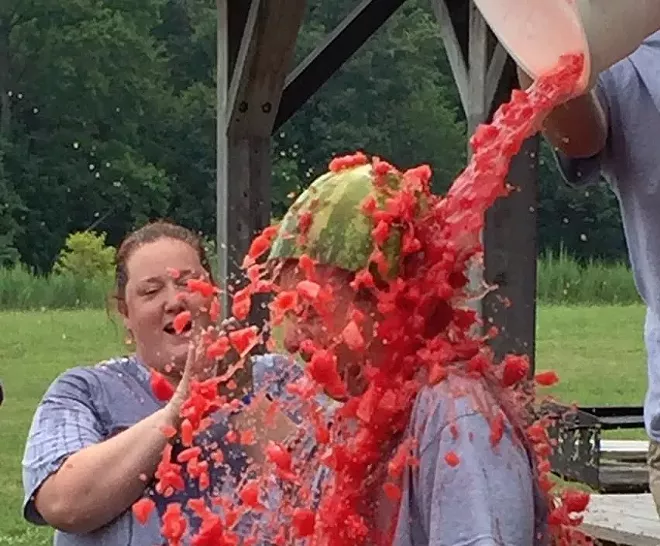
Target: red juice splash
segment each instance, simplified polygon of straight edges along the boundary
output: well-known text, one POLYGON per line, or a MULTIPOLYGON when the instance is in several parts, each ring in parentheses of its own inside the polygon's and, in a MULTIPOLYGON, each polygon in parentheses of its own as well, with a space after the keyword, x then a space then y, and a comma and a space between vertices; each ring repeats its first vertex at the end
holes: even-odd
MULTIPOLYGON (((219 516, 201 498, 190 501, 204 523, 192 544, 254 544, 264 540, 281 545, 296 542, 317 546, 337 546, 391 543, 400 494, 400 480, 405 468, 416 463, 414 439, 403 437, 416 397, 423 386, 441 382, 454 373, 485 380, 498 394, 504 412, 476 398, 473 402, 491 424, 490 442, 495 448, 502 437, 505 417, 511 420, 536 460, 540 488, 546 493, 552 544, 566 546, 589 541, 576 530, 589 499, 586 495, 574 493, 557 494, 549 477, 547 420, 533 421, 525 408, 537 401, 526 380, 528 365, 523 357, 510 355, 499 366, 487 345, 488 338, 473 335, 480 318, 466 306, 471 297, 465 272, 470 265, 479 264, 483 250, 479 239, 487 209, 509 191, 505 181, 511 159, 518 153, 524 140, 535 133, 547 112, 572 94, 582 69, 582 57, 565 57, 552 74, 540 79, 527 91, 514 91, 510 102, 499 107, 490 125, 479 126, 470 142, 474 152, 468 165, 443 198, 430 193, 431 170, 425 165, 402 173, 377 157, 371 161, 376 186, 385 193, 382 204, 368 199, 360 209, 373 220, 371 266, 357 272, 351 285, 355 292, 366 286, 373 295, 381 320, 375 325, 377 336, 388 349, 370 361, 364 314, 358 309, 340 309, 337 286, 317 272, 315 262, 303 255, 297 262, 303 277, 294 288, 279 286, 274 271, 262 262, 278 230, 271 226, 255 239, 243 264, 249 284, 234 295, 233 314, 240 319, 247 317, 255 294, 272 293, 271 325, 287 320, 304 326, 312 317, 330 327, 342 316, 345 323, 337 336, 317 336, 307 327, 308 336, 288 344, 289 352, 308 362, 301 378, 287 386, 288 394, 297 399, 302 420, 299 430, 303 438, 317 442, 318 449, 310 454, 302 442, 289 446, 274 441, 265 448, 265 462, 250 466, 251 479, 244 479, 232 494, 211 496, 209 504, 223 509, 219 516), (349 393, 343 380, 345 371, 338 368, 338 354, 347 348, 363 366, 364 389, 358 394, 349 393), (398 276, 389 282, 377 282, 373 273, 387 271, 384 244, 391 229, 402 234, 398 276), (328 428, 316 395, 324 391, 345 401, 335 413, 332 427, 328 428), (262 519, 246 537, 236 531, 239 521, 251 512, 262 519), (263 501, 275 478, 282 495, 277 505, 264 508, 263 501), (319 469, 330 469, 316 505, 312 493, 319 469), (391 173, 403 180, 397 190, 388 189, 382 181, 391 173), (389 528, 380 528, 374 522, 381 518, 393 523, 389 528)), ((200 432, 209 426, 209 415, 238 410, 242 403, 218 396, 218 385, 230 382, 233 369, 240 369, 261 334, 251 327, 228 334, 219 333, 204 339, 209 357, 222 358, 232 348, 239 353, 239 362, 221 377, 195 384, 183 411, 186 455, 173 462, 167 450, 157 474, 159 491, 181 489, 181 475, 208 480, 207 462, 191 446, 200 432)), ((180 504, 173 503, 163 517, 163 532, 170 545, 178 544, 187 528, 180 504)), ((363 153, 332 160, 329 170, 337 172, 370 162, 363 153)), ((302 214, 292 238, 305 239, 310 228, 311 216, 302 214)), ((536 375, 541 386, 557 381, 553 371, 536 375)), ((445 455, 448 466, 460 465, 460 452, 445 455)), ((136 509, 142 520, 150 504, 142 502, 136 509)), ((212 294, 216 291, 191 282, 190 288, 212 294)), ((244 433, 232 431, 226 440, 236 442, 244 433)), ((223 456, 213 456, 211 463, 222 464, 223 456)), ((454 426, 454 437, 466 433, 454 426)), ((159 385, 159 399, 167 395, 159 385)))

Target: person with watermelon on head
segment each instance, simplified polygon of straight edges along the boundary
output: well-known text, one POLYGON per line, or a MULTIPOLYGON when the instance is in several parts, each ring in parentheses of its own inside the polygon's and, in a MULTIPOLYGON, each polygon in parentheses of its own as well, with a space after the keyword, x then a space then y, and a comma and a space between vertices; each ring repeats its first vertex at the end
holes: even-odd
MULTIPOLYGON (((411 226, 428 205, 428 183, 423 169, 402 173, 378 159, 371 163, 361 154, 331 162, 331 170, 314 181, 289 209, 273 239, 267 262, 278 289, 271 310, 276 353, 299 355, 294 369, 321 383, 331 402, 326 404, 332 430, 337 435, 355 433, 355 419, 346 418, 345 408, 364 400, 378 366, 397 365, 391 354, 396 349, 382 340, 382 326, 387 320, 382 307, 397 278, 404 279, 419 257, 404 229, 391 231, 388 238, 379 233, 379 211, 386 209, 388 196, 403 195, 407 210, 398 209, 411 226), (297 305, 292 305, 290 295, 295 292, 297 305), (277 308, 284 299, 290 302, 283 308, 277 308), (414 190, 396 194, 405 186, 414 190)), ((546 544, 547 503, 535 480, 534 456, 525 446, 512 422, 505 418, 498 445, 493 448, 491 424, 473 401, 480 400, 483 406, 500 408, 497 390, 483 378, 475 379, 455 365, 445 381, 432 385, 428 377, 419 380, 424 384, 397 415, 404 419, 384 437, 379 465, 384 468, 398 448, 414 437, 417 464, 400 470, 400 504, 383 495, 384 473, 371 486, 374 498, 367 511, 372 526, 396 546, 492 545, 523 546, 546 544)), ((321 490, 319 519, 325 520, 325 537, 335 535, 335 545, 351 539, 350 535, 341 536, 351 517, 338 508, 349 493, 335 487, 321 490)), ((429 324, 432 336, 440 334, 444 325, 429 324)), ((282 371, 273 370, 272 380, 283 377, 282 371)), ((378 464, 367 470, 376 477, 378 464)), ((332 476, 326 475, 326 483, 332 482, 332 476)))

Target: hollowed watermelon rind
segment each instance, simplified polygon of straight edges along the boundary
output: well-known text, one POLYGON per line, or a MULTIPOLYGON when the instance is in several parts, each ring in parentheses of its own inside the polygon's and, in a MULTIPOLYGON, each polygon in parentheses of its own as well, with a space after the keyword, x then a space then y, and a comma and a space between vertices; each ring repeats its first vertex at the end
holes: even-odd
MULTIPOLYGON (((388 195, 387 190, 374 185, 372 166, 367 164, 342 170, 338 172, 329 172, 316 179, 296 200, 282 220, 278 233, 272 245, 269 260, 284 259, 296 259, 305 254, 319 263, 334 266, 349 271, 356 272, 370 266, 369 260, 375 248, 371 233, 375 226, 372 218, 360 208, 369 195, 374 196, 379 206, 383 206, 388 195), (311 212, 311 223, 306 233, 301 235, 299 228, 301 217, 311 212)), ((398 267, 401 232, 394 226, 382 249, 389 267, 389 275, 396 275, 398 267)), ((389 175, 388 182, 392 189, 396 189, 401 176, 389 175)))

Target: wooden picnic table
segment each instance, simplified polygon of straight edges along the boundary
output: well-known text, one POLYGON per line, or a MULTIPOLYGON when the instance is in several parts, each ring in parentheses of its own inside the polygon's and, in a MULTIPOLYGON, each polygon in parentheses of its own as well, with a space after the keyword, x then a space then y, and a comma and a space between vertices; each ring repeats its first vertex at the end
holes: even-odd
POLYGON ((612 544, 631 546, 660 546, 660 520, 652 498, 650 494, 633 495, 629 494, 593 494, 582 527, 583 531, 593 538, 612 544))

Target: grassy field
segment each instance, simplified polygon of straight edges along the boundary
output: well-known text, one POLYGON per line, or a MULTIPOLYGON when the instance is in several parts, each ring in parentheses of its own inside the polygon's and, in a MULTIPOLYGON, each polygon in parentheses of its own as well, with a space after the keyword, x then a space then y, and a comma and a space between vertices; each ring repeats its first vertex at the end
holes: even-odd
MULTIPOLYGON (((4 339, 0 345, 0 378, 5 385, 6 401, 0 409, 0 487, 4 500, 0 505, 0 546, 10 545, 43 546, 50 544, 50 531, 29 526, 21 518, 22 489, 20 467, 25 437, 35 405, 51 381, 61 372, 71 366, 93 362, 125 351, 119 326, 111 321, 104 311, 89 311, 0 312, 0 330, 4 339)), ((538 329, 537 369, 557 369, 562 381, 554 392, 567 402, 577 401, 581 404, 640 404, 645 391, 646 371, 642 340, 643 308, 636 306, 543 307, 539 310, 538 329)))

